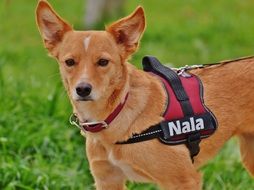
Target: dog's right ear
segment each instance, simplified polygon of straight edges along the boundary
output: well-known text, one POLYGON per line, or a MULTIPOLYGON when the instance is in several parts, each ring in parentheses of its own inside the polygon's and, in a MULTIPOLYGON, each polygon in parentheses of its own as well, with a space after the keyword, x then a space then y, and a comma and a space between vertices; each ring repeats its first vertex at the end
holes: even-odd
POLYGON ((116 41, 119 46, 124 48, 124 54, 126 55, 123 55, 125 58, 132 54, 137 50, 139 43, 141 37, 145 29, 145 17, 143 8, 140 6, 136 8, 136 9, 132 14, 124 18, 123 18, 107 27, 106 31, 112 34, 116 41))
POLYGON ((65 33, 72 30, 72 27, 59 16, 57 14, 46 0, 40 0, 37 6, 36 12, 36 16, 37 24, 39 28, 39 30, 44 41, 45 46, 49 51, 51 55, 56 56, 55 54, 56 54, 55 50, 54 50, 57 46, 62 40, 65 33))

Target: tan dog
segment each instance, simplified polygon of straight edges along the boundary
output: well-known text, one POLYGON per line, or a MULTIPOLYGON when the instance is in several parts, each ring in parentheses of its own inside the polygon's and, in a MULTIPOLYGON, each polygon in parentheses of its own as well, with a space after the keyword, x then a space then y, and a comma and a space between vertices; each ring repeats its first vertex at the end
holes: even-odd
POLYGON ((193 71, 197 75, 203 80, 205 91, 205 102, 218 118, 219 128, 213 136, 201 141, 201 151, 195 159, 194 165, 190 158, 189 152, 185 145, 169 146, 162 144, 157 139, 139 143, 124 145, 115 145, 116 142, 126 140, 135 133, 139 133, 162 120, 161 114, 166 100, 165 92, 158 78, 137 69, 126 61, 137 50, 140 39, 145 28, 145 20, 143 8, 139 7, 131 15, 120 20, 107 27, 105 31, 74 31, 71 26, 59 17, 45 0, 40 0, 37 9, 37 22, 45 45, 51 55, 58 61, 62 78, 74 110, 80 121, 102 121, 112 112, 119 103, 124 101, 125 95, 129 93, 127 101, 119 115, 115 118, 108 128, 97 133, 86 133, 86 149, 92 174, 94 176, 96 188, 100 190, 116 190, 124 189, 125 180, 156 183, 163 189, 202 189, 202 181, 198 169, 216 154, 227 140, 234 135, 239 136, 243 163, 250 173, 254 175, 254 118, 253 114, 254 108, 254 59, 248 59, 227 64, 223 64, 193 71), (84 88, 85 96, 77 90, 80 86, 84 88))

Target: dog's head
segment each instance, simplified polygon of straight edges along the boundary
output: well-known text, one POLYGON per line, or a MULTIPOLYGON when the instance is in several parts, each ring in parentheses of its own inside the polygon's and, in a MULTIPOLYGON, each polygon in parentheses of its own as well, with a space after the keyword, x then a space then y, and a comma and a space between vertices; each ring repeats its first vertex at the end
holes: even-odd
POLYGON ((102 98, 109 97, 115 90, 120 89, 124 79, 126 79, 126 62, 130 55, 134 53, 138 47, 139 41, 145 28, 145 21, 143 7, 138 7, 132 14, 118 21, 107 27, 105 31, 76 31, 54 11, 47 1, 43 0, 40 0, 36 10, 36 17, 38 26, 46 48, 48 49, 50 55, 56 58, 59 64, 60 70, 64 83, 72 102, 80 103, 86 101, 97 101, 102 98))

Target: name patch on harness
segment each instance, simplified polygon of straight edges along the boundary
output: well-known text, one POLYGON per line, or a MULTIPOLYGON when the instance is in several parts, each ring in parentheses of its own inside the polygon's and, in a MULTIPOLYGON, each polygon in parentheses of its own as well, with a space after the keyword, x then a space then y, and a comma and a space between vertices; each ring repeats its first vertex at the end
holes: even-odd
POLYGON ((161 124, 161 128, 163 132, 163 138, 160 139, 165 141, 162 142, 166 142, 169 144, 176 144, 184 142, 187 140, 188 135, 197 133, 198 131, 204 138, 208 135, 209 136, 214 131, 214 127, 213 118, 211 118, 209 113, 207 112, 208 113, 201 114, 194 116, 188 116, 181 118, 183 119, 178 119, 170 121, 162 121, 161 124))
POLYGON ((190 117, 188 122, 188 120, 182 122, 181 120, 176 120, 174 123, 173 121, 168 123, 169 133, 170 136, 178 135, 187 133, 197 131, 201 131, 199 130, 204 129, 204 120, 201 118, 194 119, 194 117, 190 117))

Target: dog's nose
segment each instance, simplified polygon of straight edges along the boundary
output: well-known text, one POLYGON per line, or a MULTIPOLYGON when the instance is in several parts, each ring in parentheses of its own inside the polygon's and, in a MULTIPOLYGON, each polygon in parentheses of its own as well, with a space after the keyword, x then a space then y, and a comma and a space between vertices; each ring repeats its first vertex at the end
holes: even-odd
POLYGON ((88 94, 89 96, 92 90, 92 86, 88 83, 83 83, 79 84, 76 88, 76 92, 80 97, 84 97, 83 98, 88 96, 88 94))

